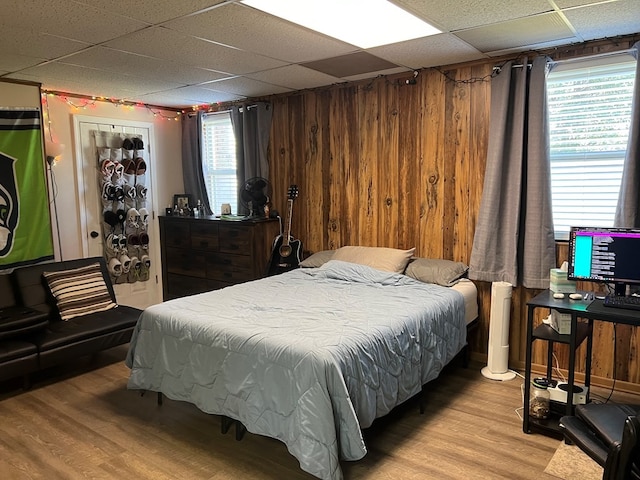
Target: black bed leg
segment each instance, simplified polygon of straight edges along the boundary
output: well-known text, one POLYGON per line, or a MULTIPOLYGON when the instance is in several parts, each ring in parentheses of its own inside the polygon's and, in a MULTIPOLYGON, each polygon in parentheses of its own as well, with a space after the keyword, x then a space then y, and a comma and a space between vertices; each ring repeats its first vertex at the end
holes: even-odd
POLYGON ((463 368, 467 368, 469 367, 470 359, 470 351, 469 346, 468 344, 463 347, 462 354, 462 364, 463 368))
POLYGON ((236 432, 235 439, 238 441, 242 440, 243 437, 246 432, 246 428, 241 422, 236 420, 235 423, 236 432))
POLYGON ((221 416, 221 432, 222 434, 226 434, 228 432, 234 421, 230 418, 225 416, 221 416))
POLYGON ((157 392, 157 405, 161 406, 163 403, 163 394, 161 392, 157 392))

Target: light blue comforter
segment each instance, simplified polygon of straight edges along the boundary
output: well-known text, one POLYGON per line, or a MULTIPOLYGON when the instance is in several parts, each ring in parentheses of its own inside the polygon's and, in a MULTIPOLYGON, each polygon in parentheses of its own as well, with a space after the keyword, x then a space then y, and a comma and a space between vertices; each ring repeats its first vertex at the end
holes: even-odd
POLYGON ((207 413, 224 415, 241 421, 250 432, 280 439, 299 461, 302 469, 322 479, 342 479, 339 459, 356 460, 367 454, 361 430, 402 402, 419 392, 423 384, 433 379, 466 343, 463 296, 454 290, 348 262, 330 261, 321 268, 295 270, 280 275, 211 292, 170 301, 147 308, 140 317, 132 338, 126 362, 131 370, 128 388, 158 391, 173 399, 191 402, 207 413))

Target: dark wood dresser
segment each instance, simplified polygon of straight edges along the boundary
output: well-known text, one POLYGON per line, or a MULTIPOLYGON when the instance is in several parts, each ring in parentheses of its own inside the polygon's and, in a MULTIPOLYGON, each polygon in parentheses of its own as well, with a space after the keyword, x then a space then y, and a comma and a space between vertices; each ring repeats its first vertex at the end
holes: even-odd
POLYGON ((159 216, 163 287, 163 298, 166 300, 221 288, 234 284, 257 279, 265 275, 273 243, 279 232, 279 223, 277 219, 263 219, 236 221, 222 220, 212 217, 200 218, 173 216, 159 216))

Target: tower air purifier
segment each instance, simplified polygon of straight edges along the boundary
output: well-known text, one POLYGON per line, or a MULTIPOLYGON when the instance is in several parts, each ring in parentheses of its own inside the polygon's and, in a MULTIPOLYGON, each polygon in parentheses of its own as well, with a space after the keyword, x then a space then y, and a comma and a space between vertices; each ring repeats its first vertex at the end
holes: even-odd
POLYGON ((512 285, 507 282, 493 282, 491 290, 491 304, 488 349, 488 363, 486 367, 482 368, 481 373, 487 378, 495 380, 511 380, 515 378, 515 373, 508 370, 509 344, 509 331, 512 285))

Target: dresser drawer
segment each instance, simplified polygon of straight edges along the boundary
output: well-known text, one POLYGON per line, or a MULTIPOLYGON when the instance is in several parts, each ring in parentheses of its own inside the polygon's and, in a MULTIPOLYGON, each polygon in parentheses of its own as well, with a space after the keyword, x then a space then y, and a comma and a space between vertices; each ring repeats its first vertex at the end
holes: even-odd
POLYGON ((203 221, 194 221, 191 225, 191 248, 218 251, 218 226, 216 223, 203 221))
POLYGON ((175 247, 190 248, 191 244, 191 234, 189 222, 177 221, 175 222, 166 222, 165 225, 165 233, 164 231, 166 246, 169 247, 175 247))
POLYGON ((175 248, 171 247, 166 249, 166 255, 165 259, 166 263, 165 267, 168 273, 180 274, 195 277, 206 278, 206 271, 205 263, 206 259, 204 254, 193 250, 175 248))
POLYGON ((170 296, 164 300, 171 298, 176 298, 210 291, 216 288, 210 281, 200 278, 174 274, 167 274, 167 284, 166 289, 169 295, 170 296))
POLYGON ((231 253, 250 256, 252 253, 252 227, 241 227, 229 225, 219 226, 219 251, 225 253, 231 253))
POLYGON ((237 283, 255 279, 253 261, 250 256, 226 254, 217 254, 211 253, 206 255, 206 264, 207 278, 232 283, 237 283))

